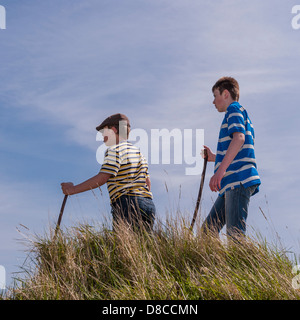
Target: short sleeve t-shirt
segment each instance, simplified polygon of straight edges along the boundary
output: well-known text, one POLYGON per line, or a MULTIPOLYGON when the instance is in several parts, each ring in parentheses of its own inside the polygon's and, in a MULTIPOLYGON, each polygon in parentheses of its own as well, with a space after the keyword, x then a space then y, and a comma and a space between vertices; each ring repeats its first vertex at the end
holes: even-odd
MULTIPOLYGON (((254 129, 251 121, 246 110, 237 102, 233 102, 227 109, 220 129, 214 172, 217 171, 225 155, 235 132, 242 132, 245 136, 245 140, 244 144, 232 162, 227 169, 221 183, 220 195, 222 196, 226 191, 238 187, 242 184, 246 188, 255 185, 260 185, 261 181, 257 169, 254 148, 254 142, 255 138, 254 129)), ((254 193, 254 194, 258 192, 258 186, 254 193)))
POLYGON ((127 141, 124 141, 116 145, 109 147, 106 151, 103 164, 101 168, 100 172, 111 174, 112 176, 107 182, 107 186, 111 202, 112 203, 116 201, 121 196, 126 194, 127 195, 143 197, 152 199, 152 194, 146 184, 146 180, 149 176, 147 162, 141 153, 140 150, 127 141))

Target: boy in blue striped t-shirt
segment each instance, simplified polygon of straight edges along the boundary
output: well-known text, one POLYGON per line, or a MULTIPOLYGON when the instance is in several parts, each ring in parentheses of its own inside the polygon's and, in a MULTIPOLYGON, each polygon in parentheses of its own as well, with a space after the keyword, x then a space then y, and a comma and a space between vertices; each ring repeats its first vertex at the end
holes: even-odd
POLYGON ((260 180, 257 169, 254 150, 254 138, 255 138, 253 126, 247 112, 239 103, 239 86, 237 81, 230 77, 223 77, 216 82, 212 89, 214 97, 213 103, 219 112, 226 112, 221 126, 220 131, 216 154, 213 153, 209 147, 204 146, 207 152, 208 161, 215 162, 214 174, 210 180, 209 187, 214 192, 219 191, 219 195, 206 219, 203 224, 203 228, 206 234, 208 230, 219 232, 226 223, 227 235, 232 236, 245 234, 246 230, 246 222, 250 197, 259 191, 260 180))

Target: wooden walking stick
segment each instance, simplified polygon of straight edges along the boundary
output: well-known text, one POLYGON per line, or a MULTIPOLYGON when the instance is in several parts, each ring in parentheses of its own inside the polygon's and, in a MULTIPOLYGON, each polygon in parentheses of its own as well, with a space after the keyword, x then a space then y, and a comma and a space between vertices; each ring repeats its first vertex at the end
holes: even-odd
POLYGON ((194 213, 190 228, 191 232, 192 231, 195 223, 198 212, 201 199, 203 188, 205 177, 206 170, 208 157, 206 148, 204 151, 204 159, 203 170, 202 172, 200 186, 198 196, 194 213))
POLYGON ((59 230, 62 218, 65 206, 68 196, 69 195, 65 195, 63 200, 60 212, 57 223, 55 231, 54 239, 55 239, 58 231, 59 230))

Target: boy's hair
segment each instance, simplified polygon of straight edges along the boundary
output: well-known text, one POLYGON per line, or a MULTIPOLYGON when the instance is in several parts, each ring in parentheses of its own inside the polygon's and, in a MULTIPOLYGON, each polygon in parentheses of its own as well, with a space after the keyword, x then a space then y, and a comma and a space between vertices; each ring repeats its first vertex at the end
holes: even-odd
POLYGON ((224 90, 228 90, 230 94, 232 99, 236 101, 239 101, 239 86, 238 81, 231 77, 223 77, 219 79, 212 88, 212 92, 217 89, 218 89, 221 95, 224 90))

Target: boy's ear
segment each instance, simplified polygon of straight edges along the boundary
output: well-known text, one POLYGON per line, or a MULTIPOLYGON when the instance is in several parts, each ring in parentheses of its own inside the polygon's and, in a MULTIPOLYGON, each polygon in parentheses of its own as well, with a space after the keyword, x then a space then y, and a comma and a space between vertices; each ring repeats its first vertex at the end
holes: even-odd
POLYGON ((228 99, 229 95, 230 97, 230 92, 226 89, 224 89, 222 93, 223 97, 223 98, 228 99))
POLYGON ((114 126, 113 126, 112 125, 111 130, 113 130, 116 135, 118 131, 114 126))

